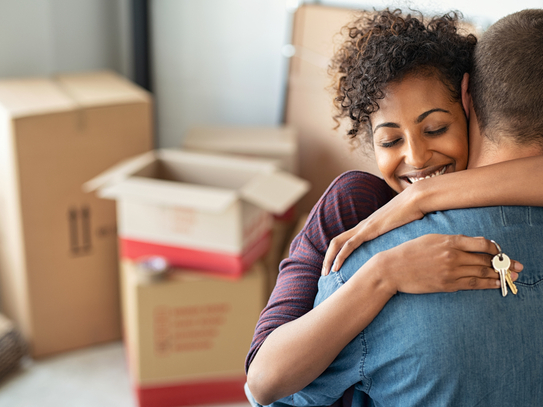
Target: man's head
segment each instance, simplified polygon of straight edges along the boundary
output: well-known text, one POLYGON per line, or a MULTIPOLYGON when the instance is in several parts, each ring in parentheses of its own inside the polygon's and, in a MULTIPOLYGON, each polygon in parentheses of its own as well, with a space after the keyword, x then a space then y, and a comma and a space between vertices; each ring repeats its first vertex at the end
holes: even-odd
POLYGON ((491 26, 482 36, 475 48, 474 67, 469 81, 469 85, 473 106, 481 134, 496 145, 504 144, 534 151, 543 152, 543 9, 535 9, 522 11, 506 16, 491 26))

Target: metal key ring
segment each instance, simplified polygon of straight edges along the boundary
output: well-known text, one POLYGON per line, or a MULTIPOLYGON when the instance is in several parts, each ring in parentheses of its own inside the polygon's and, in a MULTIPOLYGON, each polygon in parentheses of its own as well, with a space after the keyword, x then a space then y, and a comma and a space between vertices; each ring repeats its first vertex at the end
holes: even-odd
POLYGON ((500 246, 496 241, 492 240, 490 240, 496 247, 498 249, 499 253, 498 253, 500 261, 501 260, 503 260, 503 258, 502 254, 503 254, 502 250, 500 246))

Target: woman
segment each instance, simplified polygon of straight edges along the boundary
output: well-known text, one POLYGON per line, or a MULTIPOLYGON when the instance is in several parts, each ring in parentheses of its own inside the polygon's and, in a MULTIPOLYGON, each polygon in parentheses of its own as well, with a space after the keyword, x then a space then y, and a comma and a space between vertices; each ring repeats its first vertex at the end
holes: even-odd
MULTIPOLYGON (((458 35, 456 15, 447 15, 423 25, 419 19, 384 10, 370 19, 360 19, 348 28, 349 37, 336 56, 335 67, 340 76, 338 90, 339 117, 351 117, 351 136, 365 135, 373 142, 378 165, 389 188, 380 179, 360 172, 349 172, 337 178, 313 210, 304 229, 292 244, 290 257, 282 263, 276 288, 260 319, 248 358, 248 385, 257 401, 266 404, 299 390, 316 378, 355 335, 367 326, 396 292, 423 293, 499 287, 497 276, 490 267, 490 260, 496 249, 488 239, 459 236, 424 236, 385 252, 366 263, 344 287, 317 308, 311 310, 323 259, 330 238, 358 223, 393 197, 394 193, 406 190, 400 197, 416 187, 413 183, 427 177, 436 177, 466 169, 467 163, 467 123, 461 102, 462 80, 469 71, 475 37, 458 35), (351 309, 361 310, 344 318, 351 309)), ((498 197, 496 191, 484 197, 488 204, 511 204, 503 196, 503 187, 498 197)), ((472 205, 469 194, 463 203, 456 193, 456 205, 463 207, 472 205)), ((518 262, 513 262, 513 280, 522 267, 518 262)), ((469 185, 478 189, 477 179, 470 179, 469 185)), ((535 203, 516 197, 523 205, 535 203)))

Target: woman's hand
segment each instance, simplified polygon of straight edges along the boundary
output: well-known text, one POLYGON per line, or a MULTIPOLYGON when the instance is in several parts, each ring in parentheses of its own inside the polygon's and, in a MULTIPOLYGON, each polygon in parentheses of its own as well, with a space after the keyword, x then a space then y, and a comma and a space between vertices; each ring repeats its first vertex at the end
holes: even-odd
POLYGON ((338 270, 349 255, 364 242, 371 240, 391 230, 411 222, 422 218, 425 214, 420 205, 424 198, 422 189, 416 184, 415 184, 396 196, 389 202, 353 228, 344 232, 331 240, 323 261, 322 275, 328 275, 330 271, 334 272, 338 270))
MULTIPOLYGON (((379 270, 383 273, 382 280, 391 294, 398 292, 417 294, 441 292, 452 292, 460 290, 500 288, 499 274, 494 271, 491 264, 492 257, 498 253, 496 246, 489 240, 482 237, 470 237, 462 235, 452 235, 428 234, 404 243, 396 247, 380 253, 374 257, 379 256, 379 270)), ((511 277, 514 282, 524 266, 517 261, 511 260, 511 277)))

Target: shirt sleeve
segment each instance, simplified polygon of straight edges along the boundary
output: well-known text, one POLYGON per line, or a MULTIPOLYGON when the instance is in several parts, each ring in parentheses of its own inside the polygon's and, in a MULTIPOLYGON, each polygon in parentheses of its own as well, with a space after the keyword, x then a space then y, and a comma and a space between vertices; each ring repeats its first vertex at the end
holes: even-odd
POLYGON ((260 347, 270 333, 278 327, 303 315, 313 308, 323 261, 330 240, 346 230, 350 229, 392 199, 394 192, 383 180, 371 174, 359 171, 349 171, 336 178, 328 188, 309 214, 306 224, 291 244, 289 257, 281 262, 280 269, 275 287, 266 306, 260 315, 249 352, 246 359, 246 371, 260 347))

